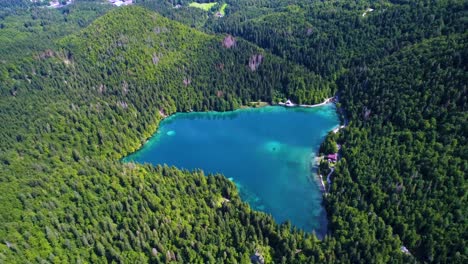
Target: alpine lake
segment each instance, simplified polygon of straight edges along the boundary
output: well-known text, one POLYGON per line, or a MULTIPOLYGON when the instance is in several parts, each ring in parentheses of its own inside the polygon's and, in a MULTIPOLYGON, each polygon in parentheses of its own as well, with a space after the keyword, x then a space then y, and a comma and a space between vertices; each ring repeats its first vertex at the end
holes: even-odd
POLYGON ((154 165, 167 165, 190 170, 201 169, 208 174, 221 173, 236 184, 242 199, 254 209, 268 213, 279 223, 289 220, 292 225, 307 232, 315 232, 318 237, 323 237, 327 229, 326 213, 322 205, 322 194, 315 170, 314 160, 320 145, 328 133, 339 125, 339 119, 334 103, 315 107, 293 107, 271 106, 243 109, 227 112, 202 112, 180 113, 172 115, 161 122, 157 131, 140 150, 124 158, 123 162, 150 163, 154 165))

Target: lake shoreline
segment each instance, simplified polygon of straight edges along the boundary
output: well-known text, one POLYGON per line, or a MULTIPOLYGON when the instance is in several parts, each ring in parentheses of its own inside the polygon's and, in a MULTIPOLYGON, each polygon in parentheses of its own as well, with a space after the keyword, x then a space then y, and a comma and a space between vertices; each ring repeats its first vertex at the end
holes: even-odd
POLYGON ((311 108, 323 106, 330 103, 334 103, 335 101, 335 96, 328 98, 326 98, 323 102, 311 105, 303 104, 295 104, 293 103, 289 100, 285 103, 280 102, 276 104, 273 105, 275 105, 287 107, 298 107, 311 108))
MULTIPOLYGON (((236 109, 225 111, 205 111, 200 113, 216 112, 217 113, 228 112, 232 112, 242 110, 256 109, 263 108, 271 106, 278 106, 288 108, 312 108, 324 106, 332 103, 336 105, 337 101, 337 96, 326 98, 323 102, 311 105, 301 104, 289 104, 278 102, 280 103, 270 103, 262 101, 258 102, 250 102, 256 105, 243 105, 236 109)), ((158 113, 161 118, 156 125, 156 130, 142 143, 140 143, 136 150, 130 152, 122 157, 121 160, 125 162, 125 158, 130 156, 143 149, 146 144, 156 135, 157 135, 160 124, 165 120, 179 113, 189 113, 193 111, 175 112, 167 115, 163 109, 159 109, 158 113)), ((318 159, 320 146, 319 147, 311 159, 311 172, 315 182, 322 193, 322 195, 327 195, 326 187, 324 183, 323 178, 319 175, 318 170, 319 163, 318 159)), ((345 126, 339 124, 336 128, 328 132, 332 132, 336 133, 345 126)), ((338 112, 338 108, 336 111, 338 112)))
MULTIPOLYGON (((310 107, 303 107, 299 105, 295 107, 278 107, 282 105, 265 105, 266 107, 257 107, 239 108, 234 111, 219 112, 213 111, 196 113, 184 112, 180 112, 169 115, 163 109, 157 110, 156 118, 157 122, 152 128, 156 131, 152 136, 146 139, 146 143, 121 160, 124 162, 147 163, 152 163, 151 159, 158 157, 154 164, 171 164, 176 167, 183 168, 190 170, 195 167, 204 168, 205 171, 220 171, 220 169, 209 165, 203 165, 207 159, 196 159, 191 163, 179 163, 184 161, 187 155, 183 154, 174 154, 173 150, 178 148, 168 145, 176 139, 179 141, 185 136, 184 131, 191 131, 196 127, 196 120, 204 119, 216 121, 217 120, 233 120, 240 116, 249 117, 254 114, 263 116, 261 119, 255 118, 250 122, 258 129, 259 133, 267 137, 256 144, 251 142, 251 137, 238 137, 238 142, 232 146, 237 146, 244 145, 244 153, 252 153, 260 151, 264 151, 268 158, 279 159, 278 162, 284 163, 286 171, 292 168, 287 166, 294 165, 295 171, 301 171, 299 179, 305 181, 300 184, 294 184, 294 177, 290 179, 290 184, 296 186, 299 192, 289 195, 290 198, 303 193, 311 199, 310 204, 314 204, 312 211, 304 212, 307 215, 315 215, 308 221, 299 220, 299 224, 300 228, 304 227, 307 232, 314 232, 321 240, 327 231, 327 220, 322 198, 323 194, 323 190, 312 180, 317 176, 312 174, 310 168, 316 154, 314 151, 322 142, 325 134, 332 130, 339 122, 336 113, 336 109, 329 99, 317 105, 315 110, 310 107), (177 130, 177 136, 172 139, 164 142, 163 138, 168 139, 170 130, 177 130), (181 127, 174 129, 174 124, 181 124, 181 120, 189 120, 183 122, 195 122, 195 123, 186 124, 181 127), (321 125, 320 129, 316 126, 322 122, 317 120, 329 120, 326 126, 321 125), (277 139, 280 145, 275 147, 266 144, 270 142, 277 142, 277 139), (300 147, 296 140, 308 142, 300 147), (274 135, 284 135, 283 139, 278 138, 274 135), (153 150, 157 145, 159 149, 153 150), (277 131, 270 135, 271 131, 277 131), (267 115, 265 120, 263 115, 267 115), (317 130, 318 134, 313 132, 317 130), (308 133, 315 133, 311 135, 308 133)), ((195 148, 200 151, 217 142, 226 142, 219 139, 213 143, 203 144, 203 148, 195 148)), ((223 171, 226 177, 231 177, 239 175, 229 171, 223 171)), ((258 190, 262 190, 264 185, 257 182, 258 186, 248 187, 258 190)), ((291 198, 285 199, 279 198, 283 203, 297 198, 291 198)), ((199 138, 206 141, 205 132, 204 131, 199 138)), ((281 217, 284 211, 276 211, 275 214, 281 217)), ((260 182, 263 176, 269 174, 260 174, 258 179, 260 182)), ((201 129, 207 129, 207 123, 204 123, 201 129)), ((251 130, 252 127, 247 130, 255 134, 257 130, 251 130)), ((282 174, 283 169, 274 170, 282 174)), ((220 157, 224 154, 218 154, 214 157, 220 157)), ((183 143, 183 147, 191 144, 183 143)), ((214 164, 222 164, 215 160, 214 164)), ((306 219, 304 215, 298 219, 306 219)), ((228 163, 229 159, 222 162, 228 163)), ((233 127, 230 131, 236 131, 233 127)), ((296 207, 301 209, 302 205, 296 207)), ((299 175, 297 173, 290 175, 299 175)))
MULTIPOLYGON (((325 208, 323 206, 323 196, 326 195, 326 189, 323 183, 324 178, 321 180, 318 171, 318 164, 317 159, 319 155, 320 144, 315 152, 311 148, 308 164, 310 166, 308 176, 307 176, 310 180, 310 184, 315 185, 313 188, 321 198, 321 209, 320 217, 316 220, 320 223, 320 227, 312 231, 322 240, 328 231, 328 221, 325 208)), ((168 120, 178 115, 176 114, 188 114, 193 111, 175 112, 167 115, 163 108, 157 111, 157 122, 155 125, 155 132, 144 141, 142 141, 136 149, 122 158, 121 161, 125 163, 131 163, 136 162, 130 158, 133 155, 144 155, 145 151, 141 152, 141 154, 135 154, 138 152, 151 147, 153 141, 158 140, 153 137, 158 137, 161 133, 165 134, 165 130, 160 127, 164 126, 163 122, 172 122, 168 120)), ((210 112, 215 113, 224 113, 237 112, 241 113, 245 111, 258 110, 262 112, 264 111, 269 112, 270 108, 278 107, 291 110, 304 108, 305 109, 317 108, 329 105, 335 104, 334 96, 326 99, 320 103, 312 105, 302 105, 298 104, 286 106, 279 104, 269 104, 264 102, 260 102, 255 106, 243 106, 231 111, 212 111, 198 112, 201 114, 205 114, 210 112)), ((329 106, 331 111, 334 113, 338 110, 332 106, 329 106)), ((321 145, 324 139, 325 138, 321 138, 320 143, 321 145)), ((332 129, 325 132, 330 133, 332 129)), ((280 111, 287 111, 285 110, 278 110, 280 111)), ((272 111, 279 111, 277 110, 271 110, 272 111)))
MULTIPOLYGON (((251 105, 242 105, 239 109, 260 108, 268 106, 278 106, 294 108, 294 107, 299 108, 303 107, 304 108, 311 108, 318 107, 326 105, 330 103, 335 103, 336 101, 336 96, 326 98, 323 102, 315 104, 310 105, 306 104, 296 104, 292 103, 289 99, 286 103, 281 102, 275 103, 269 103, 264 101, 254 102, 250 102, 251 105)), ((236 109, 232 110, 234 111, 238 109, 236 109)))

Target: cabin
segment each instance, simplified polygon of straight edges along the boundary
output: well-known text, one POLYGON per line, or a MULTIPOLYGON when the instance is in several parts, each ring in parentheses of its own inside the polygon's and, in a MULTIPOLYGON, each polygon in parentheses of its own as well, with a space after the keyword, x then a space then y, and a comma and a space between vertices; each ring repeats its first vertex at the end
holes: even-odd
POLYGON ((411 255, 410 251, 404 246, 401 246, 400 249, 401 252, 407 254, 407 255, 411 255))
POLYGON ((292 102, 292 101, 288 99, 286 102, 286 103, 279 102, 278 105, 291 107, 296 105, 293 103, 292 102))
POLYGON ((327 158, 329 162, 336 162, 338 158, 338 154, 336 153, 332 154, 327 155, 327 158))
POLYGON ((256 251, 255 249, 255 254, 250 257, 251 263, 260 264, 264 264, 265 262, 264 258, 257 249, 256 251))
POLYGON ((51 1, 50 3, 50 7, 57 8, 59 8, 61 5, 59 1, 55 0, 56 1, 51 1))
POLYGON ((291 100, 288 99, 285 104, 287 106, 294 106, 294 105, 291 100))

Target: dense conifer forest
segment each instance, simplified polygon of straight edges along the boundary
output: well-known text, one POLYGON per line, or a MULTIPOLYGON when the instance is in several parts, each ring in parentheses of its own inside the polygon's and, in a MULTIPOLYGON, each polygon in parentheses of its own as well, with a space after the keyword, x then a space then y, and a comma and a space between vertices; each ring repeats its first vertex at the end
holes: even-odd
POLYGON ((45 7, 46 3, 17 0, 0 2, 0 262, 5 263, 120 263, 250 263, 256 251, 263 256, 265 263, 467 263, 466 239, 468 235, 466 215, 467 125, 468 2, 460 0, 432 1, 385 1, 225 0, 217 4, 227 4, 225 17, 216 17, 213 11, 189 7, 189 1, 141 0, 128 7, 114 7, 104 1, 75 0, 72 4, 56 9, 45 7), (221 175, 205 176, 202 171, 188 171, 170 167, 122 163, 120 159, 139 148, 156 129, 163 116, 179 111, 232 110, 256 101, 277 102, 288 98, 298 103, 318 103, 334 94, 339 98, 338 106, 346 127, 325 140, 323 152, 334 152, 334 142, 342 145, 330 188, 323 201, 329 217, 329 234, 322 240, 293 227, 288 223, 275 223, 271 216, 251 210, 240 198, 235 185, 221 175))

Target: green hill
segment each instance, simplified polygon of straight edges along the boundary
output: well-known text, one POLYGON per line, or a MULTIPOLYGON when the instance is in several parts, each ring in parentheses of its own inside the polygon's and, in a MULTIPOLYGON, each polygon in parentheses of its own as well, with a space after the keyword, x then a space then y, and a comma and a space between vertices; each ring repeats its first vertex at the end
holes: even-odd
POLYGON ((84 261, 165 262, 175 260, 181 263, 247 261, 257 249, 268 259, 325 259, 316 238, 290 230, 290 225, 277 226, 269 216, 251 211, 239 198, 235 186, 223 177, 206 177, 200 172, 191 173, 173 168, 122 164, 119 159, 137 148, 154 132, 161 117, 160 112, 170 113, 191 110, 228 110, 253 100, 272 100, 274 95, 291 96, 299 94, 309 102, 319 101, 333 93, 325 82, 305 69, 271 55, 239 38, 229 49, 223 42, 225 37, 201 33, 138 7, 127 7, 114 10, 99 18, 83 31, 60 40, 53 49, 47 49, 25 59, 1 65, 1 99, 0 192, 0 236, 4 242, 0 246, 0 260, 4 262, 71 262, 84 261), (304 252, 295 256, 292 252, 299 248, 304 252), (250 59, 255 55, 257 62, 250 59))
MULTIPOLYGON (((340 140, 344 143, 343 152, 344 161, 340 164, 333 191, 336 195, 328 197, 332 211, 347 210, 339 204, 354 203, 363 213, 374 212, 393 228, 393 232, 399 236, 407 248, 422 261, 440 263, 462 263, 466 261, 466 242, 463 238, 467 232, 465 191, 466 148, 467 144, 466 131, 467 110, 466 85, 468 78, 466 63, 468 58, 467 34, 454 34, 448 37, 434 38, 409 47, 366 68, 355 69, 342 77, 340 81, 343 102, 353 124, 340 140)), ((342 230, 344 221, 339 221, 337 216, 331 225, 342 230)), ((337 215, 347 215, 341 212, 337 215)))
POLYGON ((251 263, 250 257, 257 251, 270 263, 466 263, 467 212, 466 207, 466 101, 467 66, 466 4, 461 0, 438 1, 417 0, 367 1, 270 1, 228 0, 229 12, 221 19, 206 16, 206 12, 193 8, 176 8, 168 1, 143 0, 138 2, 187 25, 180 24, 151 11, 136 6, 117 8, 83 0, 58 10, 35 8, 23 1, 8 2, 0 12, 0 203, 0 263, 46 262, 201 263, 251 263), (335 166, 330 193, 324 198, 329 220, 329 234, 321 242, 314 236, 291 228, 289 222, 278 226, 269 215, 253 211, 241 201, 234 185, 222 176, 205 177, 201 171, 190 172, 166 167, 121 163, 120 159, 140 147, 155 130, 163 116, 178 111, 231 110, 256 101, 272 102, 290 97, 295 102, 316 103, 336 93, 340 96, 339 107, 348 127, 327 138, 326 143, 334 149, 336 141, 341 144, 340 159, 335 166), (401 251, 402 245, 409 249, 410 255, 401 251), (203 33, 185 25, 203 28, 203 33), (375 10, 362 16, 369 6, 375 10))
POLYGON ((377 61, 407 46, 421 41, 428 38, 455 33, 463 33, 466 25, 466 1, 461 0, 439 1, 428 1, 424 0, 410 1, 389 0, 377 1, 364 0, 358 1, 335 0, 331 1, 316 1, 300 0, 292 1, 280 0, 268 1, 259 1, 253 5, 252 0, 231 0, 230 5, 230 15, 220 20, 211 20, 204 26, 216 32, 227 32, 236 36, 241 36, 246 39, 277 55, 302 64, 323 77, 334 79, 349 68, 377 61), (374 10, 363 16, 368 8, 374 10))

